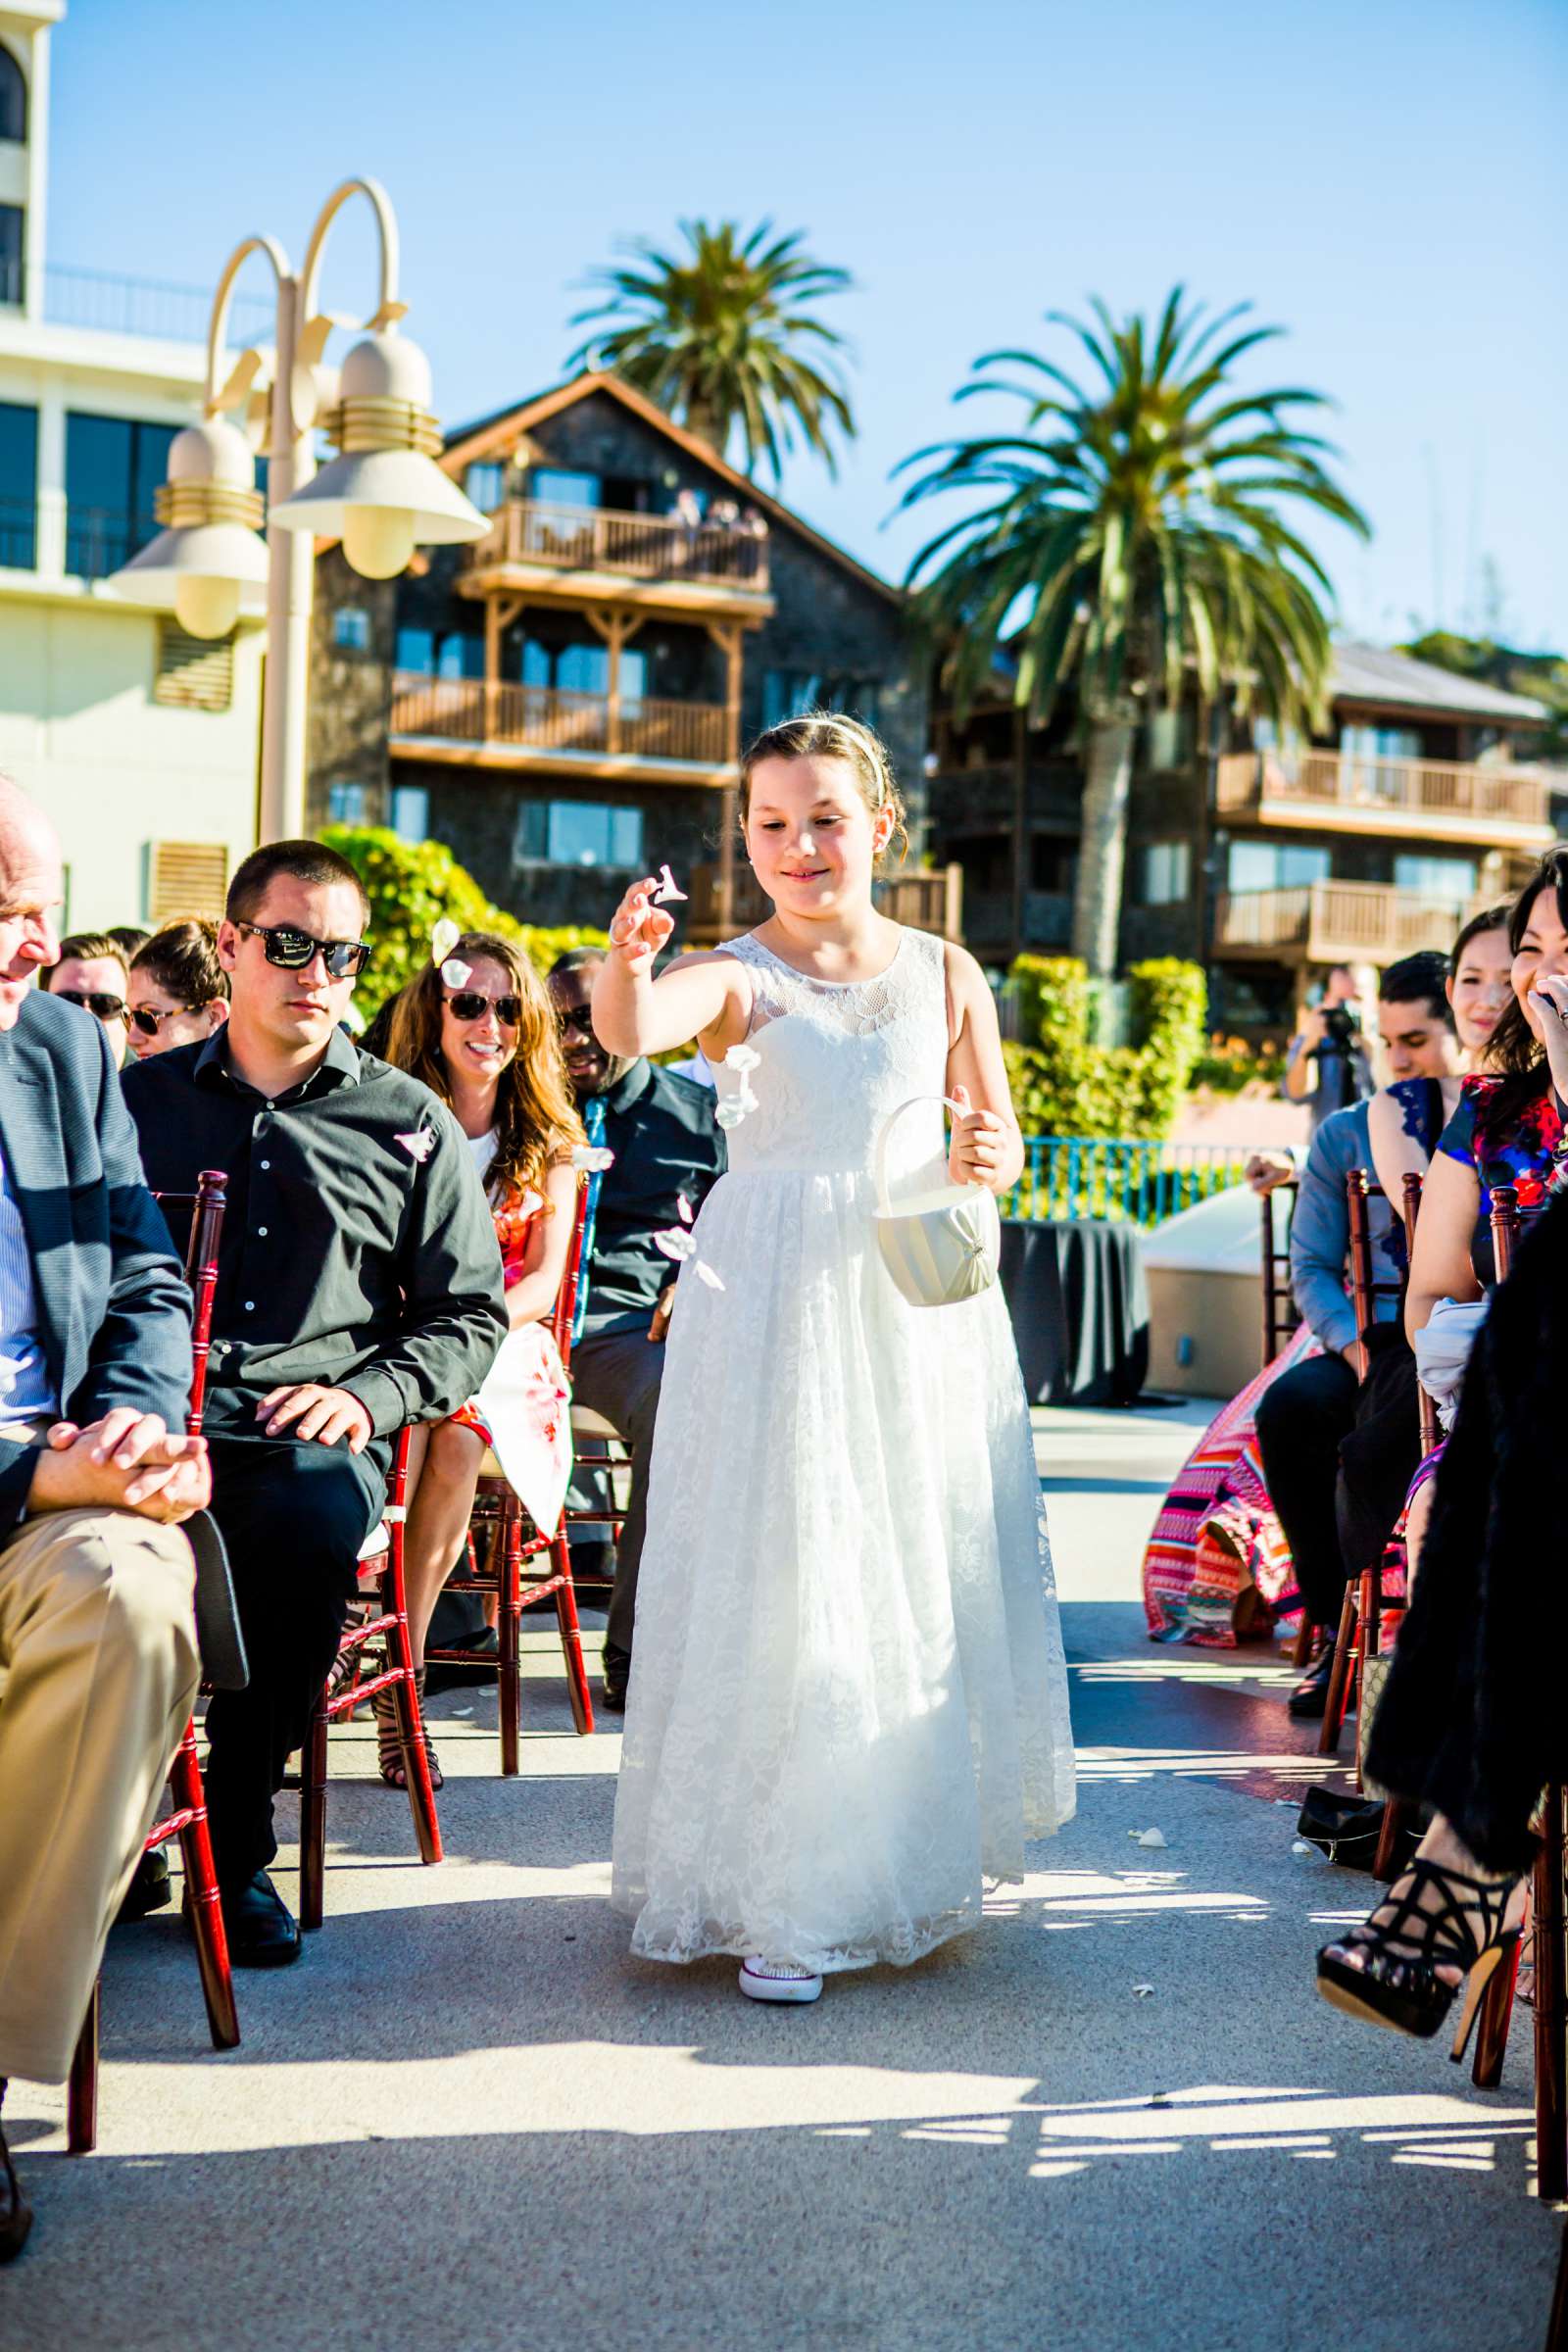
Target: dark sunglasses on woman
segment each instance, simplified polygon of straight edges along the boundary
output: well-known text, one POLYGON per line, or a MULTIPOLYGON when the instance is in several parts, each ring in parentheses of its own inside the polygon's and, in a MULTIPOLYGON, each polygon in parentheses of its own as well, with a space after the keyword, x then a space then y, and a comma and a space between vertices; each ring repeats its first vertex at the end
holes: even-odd
POLYGON ((467 1023, 481 1019, 487 1010, 493 1009, 502 1024, 514 1027, 519 1023, 521 1008, 520 997, 513 993, 492 999, 476 991, 459 991, 448 994, 445 1001, 458 1020, 467 1023))
POLYGON ((127 1008, 124 1001, 117 995, 101 992, 89 992, 66 988, 61 988, 50 992, 58 998, 86 1009, 105 1022, 125 1017, 127 1008))
POLYGON ((263 941, 266 959, 275 967, 293 970, 305 968, 320 954, 329 979, 337 980, 359 976, 371 953, 368 942, 319 940, 301 930, 286 926, 261 926, 245 921, 234 922, 237 931, 259 937, 263 941))
POLYGON ((183 1013, 200 1011, 203 1007, 198 1004, 184 1004, 166 1010, 158 1010, 147 1006, 129 1008, 128 1017, 130 1021, 141 1034, 149 1038, 156 1038, 165 1022, 183 1013))

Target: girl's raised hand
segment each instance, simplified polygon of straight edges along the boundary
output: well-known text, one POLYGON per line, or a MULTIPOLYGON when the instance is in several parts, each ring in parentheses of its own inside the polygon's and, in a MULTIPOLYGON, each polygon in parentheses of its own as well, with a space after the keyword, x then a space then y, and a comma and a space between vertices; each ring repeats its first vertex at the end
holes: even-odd
POLYGON ((960 1085, 954 1088, 952 1100, 958 1107, 953 1121, 949 1159, 950 1178, 955 1184, 979 1186, 996 1191, 1003 1165, 1006 1137, 1006 1122, 995 1111, 973 1108, 967 1089, 960 1085))
POLYGON ((653 894, 659 886, 657 878, 647 876, 628 889, 608 929, 612 953, 633 974, 640 975, 648 971, 656 955, 665 946, 674 931, 674 918, 662 907, 652 904, 653 894))

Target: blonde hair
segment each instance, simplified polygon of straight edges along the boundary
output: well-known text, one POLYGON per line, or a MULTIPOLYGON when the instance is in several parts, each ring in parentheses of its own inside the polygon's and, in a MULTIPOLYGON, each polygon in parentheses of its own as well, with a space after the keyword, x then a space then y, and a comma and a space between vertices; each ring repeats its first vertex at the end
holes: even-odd
POLYGON ((905 807, 886 749, 871 727, 844 713, 813 710, 765 730, 748 748, 741 760, 740 812, 743 823, 748 815, 752 773, 761 761, 772 759, 837 759, 849 766, 859 794, 873 817, 886 808, 893 812, 893 829, 888 846, 901 842, 901 857, 908 848, 905 807))

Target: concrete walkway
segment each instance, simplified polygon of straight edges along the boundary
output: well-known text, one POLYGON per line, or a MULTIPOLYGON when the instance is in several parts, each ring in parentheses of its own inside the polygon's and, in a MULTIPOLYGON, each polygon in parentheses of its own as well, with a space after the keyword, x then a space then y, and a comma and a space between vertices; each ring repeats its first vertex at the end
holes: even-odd
POLYGON ((760 2011, 738 1997, 730 1962, 680 1972, 632 1963, 606 1898, 617 1737, 572 1738, 556 1650, 534 1634, 524 1779, 497 1780, 490 1692, 440 1699, 445 1866, 416 1866, 404 1800, 373 1784, 369 1732, 335 1735, 326 1927, 295 1971, 239 1979, 243 2047, 220 2058, 208 2050, 194 1961, 170 1914, 116 1934, 108 1960, 101 2149, 91 2160, 63 2155, 63 2095, 18 2084, 6 2113, 41 2216, 27 2257, 0 2278, 3 2352, 273 2351, 617 2352, 619 2347, 823 2347, 1332 2352, 1533 2352, 1543 2339, 1561 2225, 1532 2200, 1529 2036, 1517 2033, 1502 2090, 1478 2094, 1439 2048, 1353 2026, 1312 1996, 1311 1955, 1329 1928, 1366 1909, 1370 1882, 1294 1853, 1289 1794, 1319 1772, 1278 1701, 1289 1675, 1265 1656, 1152 1648, 1135 1601, 1141 1542, 1200 1410, 1039 1416, 1069 1639, 1083 1786, 1080 1818, 991 1904, 986 1930, 910 1971, 837 1980, 814 2010, 760 2011))

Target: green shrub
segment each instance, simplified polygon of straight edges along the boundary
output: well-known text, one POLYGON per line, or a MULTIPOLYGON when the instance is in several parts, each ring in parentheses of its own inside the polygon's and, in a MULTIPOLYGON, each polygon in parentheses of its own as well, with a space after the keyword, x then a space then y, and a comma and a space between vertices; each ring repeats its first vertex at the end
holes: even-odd
POLYGON ((1206 985, 1200 967, 1172 958, 1152 959, 1130 967, 1127 978, 1135 1045, 1107 1049, 1088 1042, 1092 996, 1086 968, 1072 957, 1022 956, 1011 969, 1018 986, 1021 1042, 1004 1047, 1015 1104, 1024 1132, 1101 1138, 1161 1139, 1169 1133, 1205 1038, 1206 985))
POLYGON ((1285 1054, 1281 1046, 1267 1040, 1255 1041, 1214 1032, 1194 1064, 1190 1076, 1190 1088, 1221 1095, 1240 1095, 1248 1086, 1259 1083, 1271 1090, 1277 1088, 1285 1072, 1285 1054))
POLYGON ((401 990, 429 957, 432 927, 445 915, 464 931, 486 930, 518 944, 542 975, 568 947, 607 944, 604 932, 572 926, 529 926, 492 905, 446 846, 434 840, 412 844, 386 828, 332 825, 322 830, 321 839, 353 864, 371 902, 368 930, 372 946, 371 958, 356 991, 356 1008, 368 1020, 387 998, 401 990))

